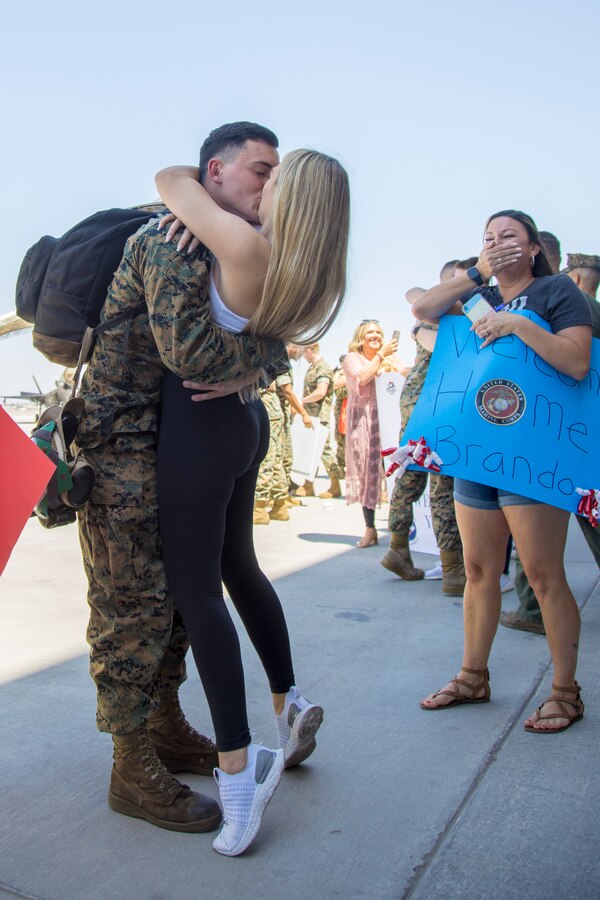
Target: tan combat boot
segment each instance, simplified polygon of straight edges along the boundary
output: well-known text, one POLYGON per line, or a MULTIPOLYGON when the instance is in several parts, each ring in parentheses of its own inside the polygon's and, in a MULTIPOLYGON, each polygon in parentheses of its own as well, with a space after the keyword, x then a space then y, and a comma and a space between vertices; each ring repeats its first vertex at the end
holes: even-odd
POLYGON ((147 725, 148 734, 160 760, 172 774, 185 771, 202 775, 211 776, 218 765, 217 747, 212 740, 196 731, 187 721, 180 705, 177 691, 161 691, 159 709, 149 717, 147 725))
POLYGON ((303 497, 315 497, 314 489, 314 485, 312 481, 305 480, 304 485, 296 490, 296 496, 303 497))
POLYGON ((114 759, 108 797, 109 806, 117 812, 146 820, 159 827, 175 831, 196 833, 210 831, 218 827, 222 818, 220 807, 213 799, 193 791, 173 777, 158 758, 147 731, 141 730, 125 736, 113 735, 114 759))
POLYGON ((440 557, 442 565, 442 592, 447 595, 454 596, 462 596, 464 592, 466 577, 462 555, 459 551, 440 551, 440 557))
POLYGON ((254 505, 253 520, 253 524, 256 525, 270 524, 270 517, 267 509, 268 501, 260 500, 256 500, 254 505))
POLYGON ((285 504, 287 508, 297 507, 303 505, 300 499, 297 499, 294 495, 288 494, 284 499, 285 504))
POLYGON ((278 521, 289 521, 290 518, 288 509, 286 505, 285 497, 275 501, 272 508, 269 513, 269 518, 278 521))
POLYGON ((340 483, 337 477, 331 477, 330 484, 326 491, 318 495, 322 499, 327 499, 340 498, 342 495, 340 483))
POLYGON ((393 572, 401 578, 405 580, 420 580, 424 578, 424 569, 416 568, 413 564, 408 543, 408 536, 395 534, 392 534, 392 545, 385 556, 381 561, 381 565, 393 572))

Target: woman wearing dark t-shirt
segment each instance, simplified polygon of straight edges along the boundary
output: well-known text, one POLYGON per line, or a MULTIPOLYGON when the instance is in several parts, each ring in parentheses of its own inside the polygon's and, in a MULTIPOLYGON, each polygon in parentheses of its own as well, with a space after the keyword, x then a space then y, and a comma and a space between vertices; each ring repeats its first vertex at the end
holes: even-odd
MULTIPOLYGON (((539 601, 554 667, 552 694, 525 722, 526 731, 546 734, 564 730, 583 716, 583 705, 575 677, 580 627, 579 609, 566 581, 563 562, 569 512, 502 490, 455 478, 455 498, 458 524, 463 544, 467 582, 464 594, 464 652, 461 670, 449 684, 420 702, 423 709, 434 710, 465 703, 482 703, 490 700, 488 660, 499 619, 501 605, 499 579, 503 569, 508 533, 512 533, 524 569, 539 601)), ((590 363, 591 341, 591 315, 585 298, 567 276, 552 276, 534 221, 521 211, 507 210, 494 214, 486 224, 484 247, 474 268, 428 290, 412 307, 417 319, 435 322, 443 313, 460 314, 466 299, 479 291, 495 310, 472 325, 485 347, 501 336, 515 334, 554 369, 580 380, 586 376, 590 363), (550 324, 550 333, 515 310, 531 309, 550 324), (497 280, 497 288, 483 287, 493 275, 497 280)))

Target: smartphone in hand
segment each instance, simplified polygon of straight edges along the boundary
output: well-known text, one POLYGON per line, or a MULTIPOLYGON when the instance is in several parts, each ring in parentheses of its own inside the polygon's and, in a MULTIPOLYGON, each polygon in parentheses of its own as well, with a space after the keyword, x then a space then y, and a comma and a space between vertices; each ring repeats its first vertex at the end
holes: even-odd
POLYGON ((392 334, 392 340, 398 341, 400 336, 400 331, 398 330, 394 330, 392 334))
POLYGON ((495 309, 486 301, 482 295, 478 293, 463 304, 462 311, 472 322, 475 322, 481 318, 495 312, 495 309))

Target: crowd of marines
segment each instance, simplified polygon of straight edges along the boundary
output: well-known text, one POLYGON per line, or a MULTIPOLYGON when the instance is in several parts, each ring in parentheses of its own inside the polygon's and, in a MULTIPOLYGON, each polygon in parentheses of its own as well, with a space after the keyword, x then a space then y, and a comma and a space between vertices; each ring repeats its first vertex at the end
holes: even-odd
POLYGON ((300 497, 315 496, 313 481, 307 481, 301 486, 292 481, 292 464, 293 460, 291 426, 293 415, 298 413, 306 428, 313 429, 313 417, 329 429, 333 407, 336 445, 334 453, 329 435, 320 459, 331 481, 327 490, 319 495, 323 499, 340 498, 342 494, 340 482, 345 477, 345 431, 343 421, 344 400, 348 397, 342 368, 332 369, 320 355, 318 342, 305 348, 289 344, 286 349, 290 360, 299 360, 303 355, 310 364, 304 376, 302 399, 298 399, 293 388, 293 376, 291 363, 288 372, 278 376, 269 388, 261 390, 260 395, 269 415, 270 431, 269 449, 260 469, 255 498, 254 525, 269 524, 271 520, 289 521, 289 508, 302 504, 300 497))

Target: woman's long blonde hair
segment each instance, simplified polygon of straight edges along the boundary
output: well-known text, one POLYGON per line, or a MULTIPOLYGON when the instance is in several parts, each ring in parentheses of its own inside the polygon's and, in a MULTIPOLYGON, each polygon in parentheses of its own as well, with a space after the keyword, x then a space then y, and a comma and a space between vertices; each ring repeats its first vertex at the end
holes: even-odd
POLYGON ((282 162, 273 204, 272 225, 272 250, 261 300, 246 329, 249 333, 267 335, 300 345, 316 342, 330 327, 340 310, 345 294, 350 211, 349 185, 347 172, 336 159, 312 150, 300 149, 287 154, 282 162))
POLYGON ((383 345, 384 333, 380 325, 376 320, 368 320, 362 322, 356 329, 351 342, 348 347, 349 352, 362 352, 362 348, 364 343, 366 333, 371 325, 375 325, 378 329, 381 335, 382 343, 383 345))

